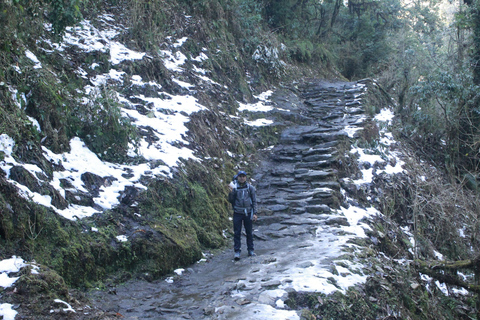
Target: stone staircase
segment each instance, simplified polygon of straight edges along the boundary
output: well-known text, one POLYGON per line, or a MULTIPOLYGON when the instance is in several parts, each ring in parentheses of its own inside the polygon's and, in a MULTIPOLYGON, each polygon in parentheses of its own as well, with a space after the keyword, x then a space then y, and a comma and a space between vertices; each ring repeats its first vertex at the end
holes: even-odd
POLYGON ((267 223, 272 220, 272 216, 288 218, 292 215, 307 214, 323 214, 328 213, 334 208, 338 208, 343 199, 340 189, 338 174, 336 169, 339 152, 339 146, 349 138, 348 133, 344 128, 360 128, 365 118, 360 100, 365 91, 365 86, 358 83, 328 83, 322 82, 304 86, 301 90, 301 96, 304 100, 303 119, 308 119, 309 123, 289 127, 283 131, 279 143, 270 151, 261 167, 255 174, 259 212, 259 224, 267 223))

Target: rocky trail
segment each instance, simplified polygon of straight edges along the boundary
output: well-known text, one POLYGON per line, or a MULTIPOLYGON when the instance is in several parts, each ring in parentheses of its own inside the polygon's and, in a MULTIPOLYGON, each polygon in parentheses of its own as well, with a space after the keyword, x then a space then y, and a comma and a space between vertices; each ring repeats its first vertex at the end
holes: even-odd
POLYGON ((232 250, 228 249, 221 253, 212 255, 166 279, 150 282, 138 280, 133 280, 109 290, 92 292, 91 297, 96 307, 125 319, 300 319, 300 310, 292 310, 284 303, 290 291, 318 291, 329 293, 362 282, 365 278, 354 258, 344 259, 356 249, 349 241, 356 236, 362 227, 357 220, 345 216, 340 208, 349 196, 341 186, 341 180, 337 171, 339 153, 344 152, 345 140, 355 137, 354 132, 362 127, 366 118, 361 102, 361 96, 367 87, 360 83, 338 82, 315 82, 300 88, 298 96, 291 91, 276 92, 272 97, 277 112, 294 115, 281 136, 279 143, 271 149, 261 151, 263 155, 261 164, 251 177, 256 185, 259 210, 259 220, 254 226, 256 257, 247 257, 243 238, 241 260, 234 263, 232 250))

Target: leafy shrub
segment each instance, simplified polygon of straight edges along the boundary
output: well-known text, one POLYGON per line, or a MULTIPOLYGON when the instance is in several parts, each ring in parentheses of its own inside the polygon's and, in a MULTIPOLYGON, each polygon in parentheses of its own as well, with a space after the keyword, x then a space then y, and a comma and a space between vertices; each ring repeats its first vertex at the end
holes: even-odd
POLYGON ((307 39, 302 39, 300 40, 296 40, 289 42, 289 54, 292 59, 298 62, 305 63, 316 63, 321 62, 327 65, 331 64, 334 60, 334 57, 330 51, 321 43, 311 41, 307 39))
POLYGON ((26 110, 27 114, 38 120, 43 133, 45 136, 43 144, 49 148, 54 152, 58 153, 66 151, 69 147, 67 133, 69 108, 67 102, 71 95, 65 88, 59 86, 56 78, 48 72, 41 71, 37 72, 30 72, 26 82, 19 91, 22 91, 31 95, 26 106, 26 110))
POLYGON ((235 37, 241 41, 243 50, 249 54, 256 50, 257 46, 261 43, 263 18, 262 15, 262 7, 260 2, 252 0, 237 0, 231 13, 233 16, 228 19, 233 26, 233 33, 235 37))
POLYGON ((305 41, 295 41, 291 53, 292 58, 300 62, 310 62, 312 58, 313 46, 312 42, 308 40, 303 40, 305 41))
POLYGON ((136 142, 138 138, 135 126, 131 123, 129 119, 122 116, 119 102, 114 91, 104 88, 101 90, 95 90, 91 93, 90 98, 87 103, 75 106, 69 115, 70 131, 70 136, 78 136, 84 140, 87 146, 103 160, 112 161, 121 161, 126 158, 128 150, 128 144, 131 142, 136 142))
POLYGON ((50 0, 49 3, 50 7, 50 11, 48 15, 48 19, 52 24, 53 30, 57 33, 62 33, 66 27, 74 24, 82 18, 80 11, 80 0, 50 0))

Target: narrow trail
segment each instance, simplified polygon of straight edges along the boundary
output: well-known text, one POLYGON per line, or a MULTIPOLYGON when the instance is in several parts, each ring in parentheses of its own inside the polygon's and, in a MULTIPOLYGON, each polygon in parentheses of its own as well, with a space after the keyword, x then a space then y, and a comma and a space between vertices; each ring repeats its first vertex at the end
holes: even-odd
MULTIPOLYGON (((254 227, 256 257, 247 257, 244 249, 240 261, 234 263, 232 250, 228 249, 188 268, 180 275, 173 276, 172 281, 159 280, 152 282, 133 280, 115 289, 115 295, 96 291, 91 297, 97 307, 109 312, 122 314, 122 319, 300 319, 298 310, 288 310, 284 303, 289 291, 319 291, 327 293, 339 290, 347 283, 361 282, 365 278, 358 272, 351 272, 356 266, 350 262, 338 263, 349 240, 355 236, 356 221, 352 222, 338 210, 344 199, 336 167, 337 156, 344 140, 352 136, 352 132, 362 127, 365 117, 360 98, 366 87, 360 83, 340 82, 318 82, 302 87, 300 97, 278 92, 273 98, 277 111, 292 114, 295 119, 288 128, 283 131, 278 145, 267 151, 262 164, 252 176, 256 182, 260 218, 254 227), (330 271, 334 262, 340 275, 333 277, 330 271)), ((242 247, 246 244, 243 238, 242 247)))

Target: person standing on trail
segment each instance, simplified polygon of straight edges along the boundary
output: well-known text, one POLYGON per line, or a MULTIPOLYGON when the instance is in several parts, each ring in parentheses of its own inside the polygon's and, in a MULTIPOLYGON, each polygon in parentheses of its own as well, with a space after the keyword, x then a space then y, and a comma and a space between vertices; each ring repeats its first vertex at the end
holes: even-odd
POLYGON ((241 250, 241 239, 242 223, 246 232, 248 256, 255 256, 253 238, 253 224, 257 219, 257 212, 256 191, 254 187, 246 181, 247 179, 247 173, 244 171, 238 171, 236 178, 229 186, 230 192, 228 196, 228 200, 232 205, 234 213, 233 216, 234 238, 234 259, 239 261, 241 250))

